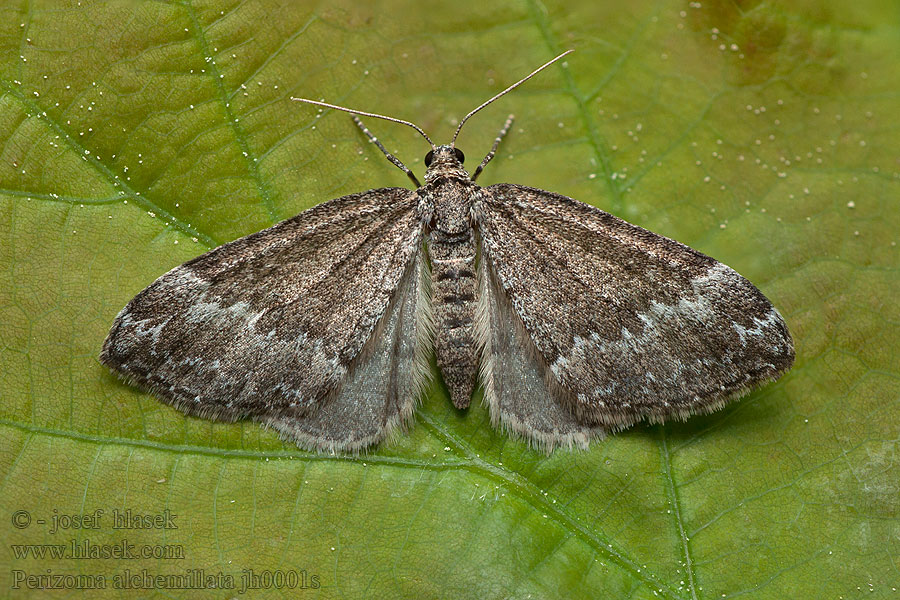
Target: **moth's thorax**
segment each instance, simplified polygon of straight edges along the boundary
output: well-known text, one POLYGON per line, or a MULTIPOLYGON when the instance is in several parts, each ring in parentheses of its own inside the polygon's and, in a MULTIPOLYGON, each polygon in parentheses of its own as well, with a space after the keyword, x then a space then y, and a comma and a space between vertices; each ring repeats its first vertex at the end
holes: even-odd
POLYGON ((418 191, 429 209, 427 212, 431 215, 430 227, 434 230, 453 236, 461 234, 471 229, 470 213, 472 204, 480 187, 473 182, 459 160, 457 153, 449 144, 438 147, 432 154, 432 158, 425 175, 426 184, 418 191))
POLYGON ((454 179, 440 179, 427 184, 420 190, 420 196, 427 207, 431 218, 428 224, 432 231, 441 233, 449 237, 456 237, 472 229, 471 210, 473 203, 479 195, 480 186, 467 179, 454 179))
POLYGON ((425 176, 426 184, 443 178, 469 180, 470 176, 458 159, 452 146, 448 145, 440 145, 432 153, 433 158, 426 171, 425 176))

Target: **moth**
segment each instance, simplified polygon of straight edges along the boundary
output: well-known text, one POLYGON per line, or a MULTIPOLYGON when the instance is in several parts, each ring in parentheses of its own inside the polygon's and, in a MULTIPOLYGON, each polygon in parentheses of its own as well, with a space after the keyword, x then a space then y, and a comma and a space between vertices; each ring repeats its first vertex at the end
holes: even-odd
POLYGON ((429 377, 432 349, 451 400, 458 409, 467 408, 479 378, 493 424, 520 435, 547 453, 556 447, 586 447, 589 441, 643 420, 659 422, 712 411, 757 385, 778 378, 794 363, 793 341, 781 315, 757 288, 731 268, 687 246, 628 223, 601 210, 559 194, 514 184, 476 185, 476 181, 511 125, 512 115, 471 177, 463 166, 465 156, 454 144, 469 117, 567 55, 566 51, 465 115, 448 145, 435 145, 423 130, 411 122, 306 99, 294 99, 351 113, 365 135, 414 182, 415 188, 379 188, 330 200, 262 231, 222 245, 164 274, 130 301, 116 317, 99 359, 124 378, 187 414, 225 421, 251 418, 270 426, 303 448, 322 451, 355 451, 378 443, 409 422, 429 377), (397 122, 414 128, 429 143, 424 184, 363 125, 357 115, 397 122))

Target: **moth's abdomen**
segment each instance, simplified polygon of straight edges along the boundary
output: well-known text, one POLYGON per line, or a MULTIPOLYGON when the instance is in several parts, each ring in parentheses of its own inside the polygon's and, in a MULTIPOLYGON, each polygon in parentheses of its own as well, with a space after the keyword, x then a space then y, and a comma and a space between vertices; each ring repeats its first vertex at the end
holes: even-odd
POLYGON ((469 405, 475 382, 478 364, 475 341, 476 285, 475 269, 476 247, 473 233, 470 229, 462 233, 450 236, 438 231, 432 231, 429 246, 432 262, 432 289, 434 324, 436 333, 435 344, 436 360, 454 405, 461 410, 469 405))

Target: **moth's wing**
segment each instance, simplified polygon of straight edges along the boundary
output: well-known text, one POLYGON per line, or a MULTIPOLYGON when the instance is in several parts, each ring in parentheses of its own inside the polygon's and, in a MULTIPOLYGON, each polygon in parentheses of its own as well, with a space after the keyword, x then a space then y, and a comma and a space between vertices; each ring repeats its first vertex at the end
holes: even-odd
POLYGON ((409 266, 382 320, 335 393, 315 412, 305 414, 301 411, 266 416, 263 421, 302 447, 320 450, 356 450, 379 442, 407 420, 413 413, 417 399, 421 397, 430 369, 428 361, 431 333, 431 305, 428 285, 429 279, 423 252, 419 252, 409 266))
MULTIPOLYGON (((217 248, 166 273, 132 299, 117 317, 101 351, 100 361, 188 414, 227 420, 251 417, 277 424, 278 416, 297 419, 318 412, 323 406, 340 401, 340 384, 351 379, 359 364, 365 366, 382 349, 372 335, 385 329, 385 315, 403 315, 392 307, 417 288, 417 273, 409 277, 420 260, 422 227, 415 192, 400 188, 385 188, 343 197, 317 206, 272 227, 217 248), (367 343, 374 349, 366 358, 360 355, 367 343)), ((370 395, 356 394, 359 402, 383 403, 392 395, 378 396, 382 389, 374 386, 370 395)), ((410 414, 415 396, 392 397, 401 415, 410 414)), ((409 369, 407 354, 392 363, 397 369, 409 369)), ((342 447, 337 440, 326 447, 342 447)), ((385 427, 397 420, 386 418, 385 427)), ((365 439, 378 438, 370 432, 365 439)))
POLYGON ((549 453, 557 446, 585 448, 591 439, 604 436, 606 427, 581 423, 576 417, 559 399, 564 392, 546 376, 547 366, 512 307, 508 297, 498 283, 495 270, 489 257, 483 253, 478 268, 477 333, 482 356, 481 371, 485 402, 488 406, 494 426, 501 426, 528 439, 532 444, 549 453))
POLYGON ((622 428, 644 418, 656 422, 714 410, 731 398, 764 381, 775 379, 791 367, 794 356, 793 342, 782 317, 759 290, 729 267, 689 247, 630 224, 603 211, 561 195, 522 186, 504 184, 486 187, 474 209, 482 240, 482 254, 547 367, 545 374, 556 397, 583 423, 622 428))

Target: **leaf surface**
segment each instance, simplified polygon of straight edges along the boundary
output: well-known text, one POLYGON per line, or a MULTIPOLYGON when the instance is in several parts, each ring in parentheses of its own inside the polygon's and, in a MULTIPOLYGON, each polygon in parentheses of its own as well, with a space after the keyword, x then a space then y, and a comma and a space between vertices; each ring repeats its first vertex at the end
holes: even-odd
MULTIPOLYGON (((247 576, 260 575, 253 598, 294 597, 290 582, 310 597, 649 598, 894 598, 900 583, 898 400, 900 393, 898 251, 900 180, 900 13, 894 2, 524 2, 395 4, 186 1, 182 2, 8 2, 0 7, 0 518, 0 537, 6 541, 0 585, 11 597, 40 596, 20 574, 107 577, 91 597, 122 597, 116 575, 158 598, 234 597, 247 576), (290 95, 316 98, 415 121, 440 142, 450 138, 457 118, 557 53, 572 46, 578 52, 472 119, 459 139, 473 166, 490 145, 508 111, 517 114, 516 125, 479 183, 515 182, 579 198, 714 256, 753 280, 781 310, 796 339, 798 361, 789 375, 715 414, 664 426, 640 426, 593 445, 590 451, 543 455, 491 428, 487 412, 477 403, 465 414, 452 408, 441 385, 433 385, 410 432, 360 458, 304 454, 253 423, 218 424, 188 417, 121 383, 96 361, 114 314, 137 292, 180 262, 338 195, 409 182, 363 139, 346 115, 293 103, 290 95), (126 539, 149 558, 79 560, 21 555, 26 544, 116 545, 126 539), (233 579, 234 588, 207 592, 127 575, 183 575, 191 569, 233 579), (113 529, 113 511, 174 516, 174 528, 113 529), (99 511, 98 527, 51 529, 52 518, 99 511)), ((367 123, 390 150, 421 174, 427 145, 409 129, 377 121, 367 123)))

